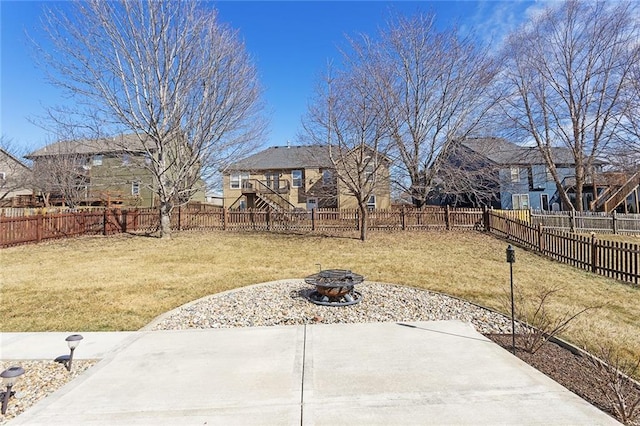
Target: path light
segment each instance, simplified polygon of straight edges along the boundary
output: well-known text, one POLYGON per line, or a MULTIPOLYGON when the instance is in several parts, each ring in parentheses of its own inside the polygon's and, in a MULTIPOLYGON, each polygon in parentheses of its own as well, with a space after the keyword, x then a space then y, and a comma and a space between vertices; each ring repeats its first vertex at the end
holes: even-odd
POLYGON ((20 376, 25 372, 23 368, 16 366, 7 369, 3 371, 0 375, 3 384, 6 388, 5 394, 2 403, 1 414, 4 415, 7 409, 9 399, 12 393, 11 389, 15 384, 20 376))
POLYGON ((63 364, 68 371, 71 371, 71 367, 73 358, 74 351, 80 343, 83 338, 84 337, 78 334, 74 334, 69 336, 65 339, 70 349, 70 355, 63 355, 56 358, 55 361, 63 364))
POLYGON ((512 336, 512 351, 515 356, 516 351, 515 340, 515 329, 514 306, 514 299, 513 276, 513 263, 515 263, 515 250, 510 244, 506 250, 506 260, 510 265, 510 278, 511 300, 511 314, 512 336))

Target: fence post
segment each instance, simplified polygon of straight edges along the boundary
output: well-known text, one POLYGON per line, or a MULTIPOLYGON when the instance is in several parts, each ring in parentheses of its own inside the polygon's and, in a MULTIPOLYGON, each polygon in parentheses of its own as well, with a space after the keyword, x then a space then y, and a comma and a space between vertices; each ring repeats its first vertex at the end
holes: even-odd
POLYGON ((538 236, 538 251, 543 254, 544 253, 543 234, 543 225, 540 223, 539 223, 537 228, 538 236))
POLYGON ((356 230, 359 231, 360 229, 359 215, 359 211, 357 209, 355 212, 356 226, 356 230))
POLYGON ((446 205, 445 208, 445 224, 446 230, 450 230, 450 209, 449 205, 446 205))
POLYGON ((406 230, 406 226, 405 217, 406 210, 404 206, 402 206, 401 213, 401 226, 403 231, 406 230))
POLYGON ((486 206, 487 205, 483 206, 483 216, 484 228, 485 232, 490 232, 491 229, 490 224, 490 215, 488 207, 486 206))
POLYGON ((134 211, 135 211, 134 216, 134 224, 133 222, 134 231, 139 231, 139 219, 140 211, 137 207, 134 211))
POLYGON ((311 213, 311 225, 312 231, 315 231, 316 212, 316 209, 314 208, 312 208, 311 213))
POLYGON ((576 214, 575 210, 571 210, 570 213, 570 231, 571 233, 575 233, 576 223, 576 214))
POLYGON ((228 229, 227 228, 228 215, 228 211, 227 209, 223 207, 222 224, 223 231, 224 230, 228 229))
POLYGON ((36 227, 36 239, 38 243, 41 242, 43 233, 44 223, 44 217, 41 213, 37 216, 36 227))
POLYGON ((617 212, 615 211, 616 210, 612 211, 612 230, 614 235, 618 233, 618 223, 617 225, 618 220, 617 216, 617 212))
POLYGON ((125 210, 121 210, 121 218, 122 222, 121 229, 121 233, 126 233, 127 231, 128 212, 125 208, 125 210))
POLYGON ((108 235, 108 231, 107 227, 108 223, 108 210, 106 207, 103 212, 103 235, 106 236, 108 235))
POLYGON ((593 273, 597 273, 597 261, 598 257, 597 254, 598 249, 597 238, 595 233, 592 233, 591 238, 591 269, 593 273))
POLYGON ((178 206, 178 223, 177 225, 178 231, 181 231, 181 206, 178 206))
POLYGON ((271 223, 270 225, 271 219, 271 208, 267 208, 266 215, 266 225, 267 231, 270 231, 271 229, 271 223))

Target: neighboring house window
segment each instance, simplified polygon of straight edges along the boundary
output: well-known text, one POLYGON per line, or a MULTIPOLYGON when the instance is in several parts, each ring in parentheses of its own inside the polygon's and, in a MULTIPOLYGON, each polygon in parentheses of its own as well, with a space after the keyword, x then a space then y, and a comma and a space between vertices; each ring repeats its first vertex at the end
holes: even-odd
POLYGON ((276 190, 278 190, 280 186, 280 173, 275 173, 271 172, 273 173, 265 173, 265 175, 266 185, 270 188, 276 190))
POLYGON ((294 170, 291 172, 292 182, 292 187, 297 188, 299 188, 303 186, 303 175, 302 170, 294 170))
POLYGON ((332 184, 333 180, 333 174, 331 170, 329 169, 324 169, 322 173, 322 184, 325 186, 329 186, 332 184))
POLYGON ((545 211, 548 211, 549 209, 549 198, 548 194, 540 194, 541 205, 541 209, 545 211))
POLYGON ((101 166, 103 162, 103 156, 98 154, 93 156, 92 163, 93 166, 101 166))
POLYGON ((6 178, 6 173, 4 172, 0 172, 0 181, 4 181, 6 178))
POLYGON ((366 157, 364 162, 365 166, 364 170, 365 174, 365 178, 367 181, 372 179, 373 175, 374 175, 375 167, 374 160, 370 157, 366 157))
POLYGON ((520 180, 520 175, 519 177, 520 171, 521 170, 517 167, 511 167, 510 170, 510 181, 513 183, 518 183, 520 180))
POLYGON ((122 155, 122 164, 125 165, 129 165, 130 163, 130 155, 126 153, 122 155))
POLYGON ((371 210, 376 208, 376 196, 372 194, 373 195, 370 195, 368 200, 367 203, 367 208, 371 210))
POLYGON ((152 160, 151 156, 147 153, 146 152, 145 156, 144 161, 147 166, 151 164, 152 160))
POLYGON ((133 183, 132 181, 131 194, 134 196, 139 196, 140 194, 140 182, 138 181, 134 181, 133 183))
POLYGON ((549 182, 553 182, 554 180, 553 176, 549 167, 546 167, 546 180, 549 182))
POLYGON ((529 195, 527 194, 513 194, 512 197, 512 205, 514 210, 527 209, 529 209, 529 195))
POLYGON ((249 179, 249 173, 247 172, 232 172, 230 176, 230 188, 233 189, 240 189, 243 181, 249 179))

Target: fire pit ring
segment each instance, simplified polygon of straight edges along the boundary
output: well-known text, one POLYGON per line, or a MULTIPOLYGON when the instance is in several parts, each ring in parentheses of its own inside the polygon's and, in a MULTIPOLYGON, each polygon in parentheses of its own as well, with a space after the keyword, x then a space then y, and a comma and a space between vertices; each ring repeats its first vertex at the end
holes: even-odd
POLYGON ((362 298, 362 294, 354 290, 355 285, 363 282, 364 277, 349 270, 337 269, 331 269, 321 271, 305 278, 305 283, 315 286, 315 290, 308 295, 308 299, 313 303, 326 306, 346 306, 358 303, 362 298))

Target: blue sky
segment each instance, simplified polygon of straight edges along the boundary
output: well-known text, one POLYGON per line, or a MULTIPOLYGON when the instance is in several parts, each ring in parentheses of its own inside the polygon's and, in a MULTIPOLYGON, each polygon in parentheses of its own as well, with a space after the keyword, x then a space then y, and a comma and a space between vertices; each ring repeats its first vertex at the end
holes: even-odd
MULTIPOLYGON (((457 25, 466 32, 473 28, 476 36, 493 40, 496 46, 505 33, 514 28, 540 7, 539 3, 524 1, 397 1, 393 2, 379 1, 220 1, 207 4, 219 10, 219 19, 238 29, 258 68, 270 113, 270 134, 264 142, 264 146, 295 144, 302 117, 305 113, 319 74, 325 69, 329 60, 339 58, 337 47, 345 45, 345 36, 361 33, 373 34, 385 24, 391 12, 409 15, 419 12, 434 12, 439 26, 457 25)), ((44 114, 44 106, 64 102, 61 93, 46 83, 43 72, 36 67, 26 33, 37 36, 40 31, 39 19, 45 2, 0 0, 1 30, 0 119, 0 133, 11 140, 19 151, 25 152, 34 150, 52 141, 52 136, 28 120, 44 114)))

